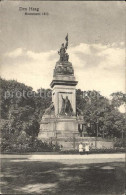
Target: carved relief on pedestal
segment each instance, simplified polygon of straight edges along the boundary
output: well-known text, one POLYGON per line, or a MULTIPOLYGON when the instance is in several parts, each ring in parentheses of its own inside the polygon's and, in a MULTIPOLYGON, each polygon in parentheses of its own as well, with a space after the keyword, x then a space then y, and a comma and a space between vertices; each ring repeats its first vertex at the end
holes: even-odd
POLYGON ((63 98, 63 97, 61 94, 62 100, 62 104, 61 108, 60 115, 73 116, 73 110, 70 100, 69 100, 67 95, 66 98, 63 98))

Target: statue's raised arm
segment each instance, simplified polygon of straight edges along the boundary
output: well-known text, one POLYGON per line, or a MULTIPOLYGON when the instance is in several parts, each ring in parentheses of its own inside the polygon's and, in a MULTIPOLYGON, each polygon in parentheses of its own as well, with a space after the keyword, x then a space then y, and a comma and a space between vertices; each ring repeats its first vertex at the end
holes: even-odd
POLYGON ((66 42, 65 47, 67 50, 68 44, 68 32, 65 38, 66 42))

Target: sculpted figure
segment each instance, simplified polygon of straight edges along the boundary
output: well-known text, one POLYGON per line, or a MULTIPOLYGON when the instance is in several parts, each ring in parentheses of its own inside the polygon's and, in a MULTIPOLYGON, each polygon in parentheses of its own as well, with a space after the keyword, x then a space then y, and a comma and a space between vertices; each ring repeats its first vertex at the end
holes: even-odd
POLYGON ((72 115, 73 114, 73 110, 69 99, 68 100, 68 96, 65 97, 67 98, 63 98, 63 96, 61 96, 62 98, 62 105, 60 114, 65 115, 72 115))
POLYGON ((61 94, 62 100, 62 105, 60 114, 65 114, 65 100, 61 94))
POLYGON ((60 49, 60 51, 58 51, 58 53, 60 56, 60 62, 67 61, 68 61, 69 57, 69 56, 66 52, 68 45, 68 33, 65 39, 66 41, 66 42, 65 46, 63 42, 60 49))
POLYGON ((66 49, 64 46, 64 43, 62 43, 60 50, 61 51, 58 51, 59 56, 60 54, 60 60, 61 62, 64 61, 64 60, 66 49))
POLYGON ((68 61, 69 60, 69 56, 68 53, 65 53, 65 59, 63 60, 68 61))
POLYGON ((53 112, 55 108, 54 107, 53 101, 50 106, 48 106, 50 107, 46 109, 44 114, 51 114, 52 112, 52 110, 53 112))

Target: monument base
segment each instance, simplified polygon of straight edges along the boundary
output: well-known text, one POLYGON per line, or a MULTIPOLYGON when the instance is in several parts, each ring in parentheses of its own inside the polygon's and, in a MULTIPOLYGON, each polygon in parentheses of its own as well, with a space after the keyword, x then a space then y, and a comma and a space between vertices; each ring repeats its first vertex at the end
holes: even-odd
POLYGON ((54 145, 58 144, 62 149, 63 150, 71 150, 76 148, 75 139, 80 138, 80 134, 78 130, 78 128, 79 124, 83 124, 83 117, 81 116, 59 116, 55 117, 55 115, 44 115, 42 118, 40 125, 40 131, 38 135, 38 139, 45 141, 49 143, 53 143, 54 145))
POLYGON ((53 143, 54 145, 58 144, 63 150, 70 150, 75 148, 74 143, 74 139, 79 138, 80 136, 80 134, 78 130, 78 125, 83 123, 83 118, 78 117, 74 116, 59 116, 55 117, 54 115, 44 115, 40 124, 40 131, 38 137, 39 140, 45 141, 49 143, 53 143))
MULTIPOLYGON (((44 115, 41 121, 40 126, 40 131, 38 137, 40 139, 46 138, 48 139, 58 137, 73 137, 73 133, 75 136, 79 136, 78 125, 81 122, 79 118, 79 121, 78 118, 75 116, 66 116, 64 117, 60 116, 56 117, 53 115, 44 115)), ((82 121, 83 123, 83 120, 82 121)))
MULTIPOLYGON (((84 146, 86 144, 84 143, 89 143, 91 148, 113 148, 113 142, 108 141, 101 138, 92 137, 80 137, 80 134, 78 130, 78 125, 83 123, 84 122, 82 118, 81 117, 71 116, 62 116, 56 117, 53 115, 44 115, 41 122, 40 127, 40 131, 38 136, 38 140, 39 139, 45 142, 60 146, 61 150, 78 150, 78 147, 81 142, 84 146)), ((84 136, 84 132, 83 135, 84 136)))

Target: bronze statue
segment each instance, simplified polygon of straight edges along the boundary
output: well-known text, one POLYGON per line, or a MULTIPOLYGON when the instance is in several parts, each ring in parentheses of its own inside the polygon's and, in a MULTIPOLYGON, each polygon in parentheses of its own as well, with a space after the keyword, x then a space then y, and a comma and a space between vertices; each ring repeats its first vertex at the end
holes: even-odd
POLYGON ((68 61, 69 57, 69 56, 66 52, 68 45, 68 33, 65 39, 66 41, 66 42, 65 46, 63 42, 60 49, 60 51, 58 51, 58 53, 60 56, 60 62, 67 61, 68 61))
POLYGON ((63 97, 61 94, 62 100, 62 105, 60 114, 63 115, 73 115, 73 111, 69 98, 68 100, 68 96, 65 97, 67 98, 63 98, 63 97))

